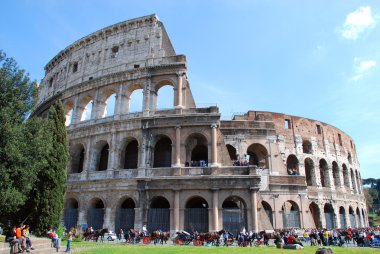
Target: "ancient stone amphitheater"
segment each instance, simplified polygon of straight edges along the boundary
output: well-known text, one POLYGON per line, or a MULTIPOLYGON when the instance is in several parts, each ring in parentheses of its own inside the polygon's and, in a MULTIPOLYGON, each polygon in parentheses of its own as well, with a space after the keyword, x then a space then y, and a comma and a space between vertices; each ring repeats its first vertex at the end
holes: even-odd
POLYGON ((162 22, 154 14, 119 23, 102 29, 80 39, 61 51, 45 67, 46 74, 39 88, 39 105, 35 113, 44 117, 53 102, 59 99, 64 103, 67 114, 67 127, 70 143, 70 164, 68 168, 68 184, 63 221, 67 227, 74 225, 91 226, 97 228, 109 227, 114 230, 134 228, 139 229, 145 224, 149 230, 159 229, 163 230, 212 231, 224 228, 236 233, 243 228, 256 231, 275 228, 362 227, 368 224, 355 143, 346 133, 328 124, 316 120, 279 113, 250 111, 242 115, 235 115, 232 120, 222 120, 217 106, 197 107, 191 92, 185 55, 177 55, 162 22), (172 109, 157 109, 160 89, 166 86, 173 87, 172 109), (142 93, 141 105, 139 112, 131 112, 130 107, 134 93, 142 93))

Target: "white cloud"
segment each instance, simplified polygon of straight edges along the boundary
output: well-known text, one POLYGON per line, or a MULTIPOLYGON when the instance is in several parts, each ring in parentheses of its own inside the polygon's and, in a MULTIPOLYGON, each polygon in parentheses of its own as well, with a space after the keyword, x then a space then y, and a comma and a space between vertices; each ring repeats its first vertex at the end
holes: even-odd
POLYGON ((376 20, 372 14, 370 5, 365 7, 361 7, 353 12, 349 13, 346 18, 345 22, 340 32, 343 37, 347 39, 356 40, 361 33, 368 29, 375 27, 376 23, 376 20))
POLYGON ((355 67, 355 75, 351 78, 355 81, 357 81, 362 78, 363 75, 376 66, 376 61, 372 60, 363 60, 361 61, 356 58, 354 58, 355 67))

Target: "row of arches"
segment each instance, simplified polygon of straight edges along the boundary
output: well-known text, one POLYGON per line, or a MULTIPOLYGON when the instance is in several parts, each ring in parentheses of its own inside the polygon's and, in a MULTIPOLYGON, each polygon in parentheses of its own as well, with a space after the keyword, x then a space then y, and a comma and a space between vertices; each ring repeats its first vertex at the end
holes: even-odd
POLYGON ((153 90, 150 91, 151 94, 149 102, 144 102, 144 87, 140 84, 136 84, 128 87, 127 92, 121 93, 118 91, 119 87, 111 88, 97 92, 93 92, 85 95, 78 99, 76 103, 71 100, 66 101, 65 105, 66 115, 66 126, 69 126, 73 122, 79 122, 97 118, 102 118, 112 116, 118 113, 121 114, 125 114, 133 112, 142 112, 144 109, 144 103, 150 105, 150 110, 174 108, 175 99, 174 92, 175 83, 169 80, 165 80, 157 83, 153 90))
POLYGON ((338 187, 344 187, 348 189, 352 188, 355 192, 360 194, 362 193, 361 178, 360 173, 352 168, 348 169, 347 164, 343 163, 340 168, 336 161, 333 161, 330 167, 325 159, 320 159, 318 163, 318 168, 316 169, 314 161, 310 158, 306 158, 304 161, 305 170, 306 182, 308 186, 314 186, 329 187, 333 186, 338 187), (332 172, 330 174, 330 168, 332 172))
MULTIPOLYGON (((308 140, 303 140, 302 143, 302 150, 304 154, 313 154, 313 148, 312 143, 308 140)), ((352 164, 352 157, 351 153, 348 153, 347 156, 347 160, 349 164, 352 164)))
MULTIPOLYGON (((184 230, 191 232, 197 231, 200 232, 209 232, 209 204, 202 196, 192 196, 186 203, 184 209, 184 230)), ((248 228, 247 217, 247 211, 246 204, 242 198, 235 196, 230 196, 223 201, 222 206, 223 227, 236 235, 243 228, 248 228)), ((170 231, 170 210, 172 209, 168 200, 164 197, 160 196, 156 196, 150 200, 147 212, 146 224, 149 231, 157 230, 170 231)), ((121 228, 125 230, 130 229, 135 227, 136 210, 137 208, 135 201, 131 198, 127 197, 120 202, 116 208, 114 225, 116 230, 121 228)), ((97 229, 103 228, 106 208, 104 202, 99 198, 95 198, 90 201, 87 211, 87 225, 97 229)), ((79 205, 77 200, 71 198, 66 201, 64 213, 64 223, 67 228, 78 225, 78 217, 79 205)))

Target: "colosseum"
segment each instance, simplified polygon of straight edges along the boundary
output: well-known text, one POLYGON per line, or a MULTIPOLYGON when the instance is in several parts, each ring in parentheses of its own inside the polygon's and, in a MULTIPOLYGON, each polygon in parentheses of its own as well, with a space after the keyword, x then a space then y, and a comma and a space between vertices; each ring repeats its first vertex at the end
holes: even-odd
POLYGON ((222 120, 217 106, 197 107, 191 91, 185 55, 177 55, 162 22, 154 14, 114 24, 80 39, 59 52, 45 67, 45 76, 40 85, 38 106, 34 114, 45 116, 50 106, 57 100, 61 100, 66 108, 70 153, 70 161, 68 169, 68 182, 63 221, 67 227, 74 225, 91 226, 95 229, 108 227, 114 230, 146 227, 150 230, 160 229, 173 232, 180 230, 205 232, 226 229, 235 233, 243 228, 255 231, 278 228, 353 227, 363 227, 368 225, 367 214, 355 144, 351 137, 334 126, 315 120, 286 114, 251 110, 241 115, 236 115, 230 120, 222 120), (166 86, 172 86, 173 103, 171 109, 158 109, 159 89, 166 86), (134 93, 143 93, 139 112, 130 111, 134 93))

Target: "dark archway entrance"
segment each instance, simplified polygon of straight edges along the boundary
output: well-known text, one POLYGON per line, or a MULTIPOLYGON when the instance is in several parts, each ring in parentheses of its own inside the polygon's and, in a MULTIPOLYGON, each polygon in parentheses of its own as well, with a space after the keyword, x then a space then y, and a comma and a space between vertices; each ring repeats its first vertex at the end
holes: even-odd
POLYGON ((305 170, 306 180, 307 186, 314 186, 315 184, 315 180, 314 165, 313 161, 309 158, 307 158, 304 160, 305 170))
POLYGON ((284 228, 300 228, 300 214, 298 205, 293 201, 292 201, 289 200, 285 202, 282 207, 283 216, 283 220, 284 228))
POLYGON ((189 232, 195 232, 193 231, 202 232, 208 232, 209 221, 208 212, 208 204, 205 199, 204 199, 200 197, 193 197, 187 202, 185 210, 185 230, 189 232))
POLYGON ((136 169, 138 165, 138 144, 137 140, 131 140, 127 145, 125 149, 124 158, 124 169, 136 169))
POLYGON ((340 226, 340 228, 347 228, 346 215, 346 213, 344 207, 341 206, 339 210, 340 226))
POLYGON ((322 158, 319 162, 320 179, 321 181, 322 187, 327 187, 329 186, 328 171, 328 167, 327 162, 323 159, 322 158))
POLYGON ((148 231, 152 232, 156 230, 169 231, 170 229, 170 205, 167 199, 163 197, 155 197, 151 202, 150 207, 148 211, 148 231))
POLYGON ((71 173, 80 173, 83 171, 85 154, 85 150, 83 145, 82 144, 78 144, 74 146, 71 151, 71 173))
POLYGON ((287 166, 287 171, 289 175, 299 175, 299 162, 296 156, 292 154, 288 156, 286 164, 287 166))
POLYGON ((273 212, 271 206, 266 201, 262 201, 262 206, 273 228, 274 228, 273 219, 273 212))
POLYGON ((118 233, 119 229, 128 230, 134 228, 135 210, 135 205, 134 201, 130 198, 128 198, 124 200, 124 202, 116 209, 115 224, 115 228, 118 233))
POLYGON ((309 209, 312 215, 314 223, 316 228, 321 228, 322 226, 321 221, 321 217, 320 210, 317 204, 313 202, 309 205, 309 209))
POLYGON ((154 162, 153 167, 171 167, 172 148, 172 144, 171 140, 167 137, 162 137, 156 144, 154 150, 154 162))
POLYGON ((246 207, 244 202, 240 198, 236 197, 229 197, 224 201, 222 205, 223 223, 223 228, 228 231, 236 235, 244 228, 248 229, 247 228, 246 207))
POLYGON ((189 162, 190 166, 196 167, 200 166, 203 167, 208 165, 208 143, 206 138, 202 134, 196 133, 192 133, 186 140, 186 161, 189 162))
POLYGON ((265 168, 269 168, 268 161, 268 154, 267 150, 263 145, 256 143, 251 145, 250 145, 247 150, 247 154, 249 155, 249 165, 255 165, 258 167, 265 168))
POLYGON ((233 145, 228 144, 226 145, 231 161, 236 161, 237 159, 237 153, 235 147, 231 146, 233 145))
POLYGON ((331 204, 327 203, 324 207, 324 212, 326 224, 326 228, 329 229, 331 229, 335 227, 334 218, 334 210, 331 204))
POLYGON ((101 199, 96 198, 91 201, 89 210, 88 211, 88 215, 87 222, 88 226, 93 228, 94 230, 101 229, 103 228, 104 218, 104 208, 105 208, 104 204, 101 199))
POLYGON ((99 160, 98 169, 98 171, 102 171, 107 170, 108 166, 109 148, 109 146, 110 145, 106 144, 102 147, 99 160))
POLYGON ((64 224, 67 229, 70 229, 71 227, 75 227, 77 226, 78 216, 78 204, 77 200, 71 198, 66 201, 66 205, 64 211, 64 224))

